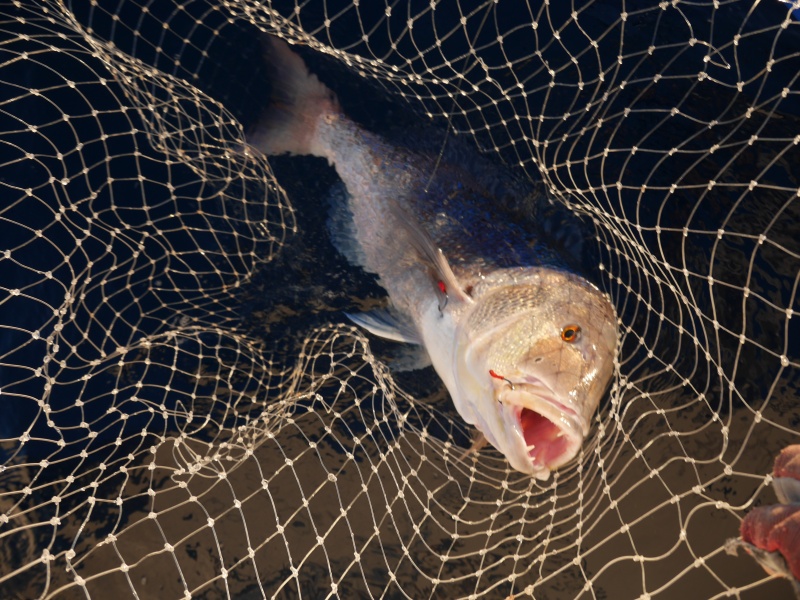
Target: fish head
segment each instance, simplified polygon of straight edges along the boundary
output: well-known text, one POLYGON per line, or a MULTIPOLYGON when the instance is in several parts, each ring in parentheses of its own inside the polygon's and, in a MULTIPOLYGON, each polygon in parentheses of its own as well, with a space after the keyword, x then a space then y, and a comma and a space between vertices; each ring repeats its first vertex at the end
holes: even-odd
POLYGON ((455 404, 469 422, 474 423, 491 444, 503 453, 515 469, 542 479, 575 457, 590 429, 590 423, 613 373, 618 334, 616 314, 610 301, 599 289, 576 275, 549 269, 538 269, 536 274, 517 283, 495 286, 482 293, 456 329, 454 360, 455 404))

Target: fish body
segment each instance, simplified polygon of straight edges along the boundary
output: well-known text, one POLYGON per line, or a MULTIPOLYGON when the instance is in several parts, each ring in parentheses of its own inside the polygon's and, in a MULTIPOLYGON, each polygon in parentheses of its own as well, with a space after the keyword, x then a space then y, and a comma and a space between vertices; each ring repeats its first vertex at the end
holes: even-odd
POLYGON ((337 234, 346 256, 377 276, 391 299, 392 311, 353 316, 354 321, 387 338, 421 345, 447 388, 462 419, 471 424, 520 471, 542 479, 575 457, 589 432, 591 420, 613 372, 617 335, 616 312, 606 296, 583 278, 567 270, 554 252, 497 211, 496 198, 499 188, 513 191, 515 178, 474 153, 453 162, 406 146, 395 145, 361 127, 343 114, 334 95, 307 70, 302 60, 284 42, 270 38, 267 53, 280 96, 267 110, 258 128, 247 138, 250 145, 268 155, 287 153, 326 157, 347 187, 347 214, 337 234))

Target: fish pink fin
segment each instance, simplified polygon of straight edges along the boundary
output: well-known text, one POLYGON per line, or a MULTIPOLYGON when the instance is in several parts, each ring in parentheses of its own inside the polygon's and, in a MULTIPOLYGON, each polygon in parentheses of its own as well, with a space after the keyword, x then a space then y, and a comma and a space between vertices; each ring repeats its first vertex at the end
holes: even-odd
POLYGON ((247 137, 248 144, 267 155, 291 154, 302 155, 322 155, 315 147, 316 132, 319 121, 327 115, 338 114, 340 110, 336 96, 317 77, 309 72, 301 57, 290 49, 289 45, 283 40, 274 36, 264 35, 263 40, 265 63, 270 72, 270 81, 273 90, 272 97, 267 103, 257 126, 247 137))

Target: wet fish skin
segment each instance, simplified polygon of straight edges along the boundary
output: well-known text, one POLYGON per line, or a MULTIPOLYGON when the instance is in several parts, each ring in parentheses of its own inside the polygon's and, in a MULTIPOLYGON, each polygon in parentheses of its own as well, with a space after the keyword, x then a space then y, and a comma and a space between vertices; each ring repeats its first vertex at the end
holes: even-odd
POLYGON ((497 186, 515 189, 515 178, 476 155, 454 163, 421 149, 397 145, 360 127, 341 112, 336 97, 315 78, 285 43, 272 38, 267 44, 269 59, 280 97, 247 141, 265 154, 309 154, 328 158, 347 188, 352 235, 350 252, 364 269, 377 274, 403 324, 393 328, 390 318, 360 321, 374 333, 423 345, 465 422, 475 425, 517 470, 544 479, 579 453, 595 411, 613 373, 617 339, 617 317, 607 297, 584 279, 568 270, 557 253, 517 224, 497 213, 497 186), (574 325, 579 333, 567 342, 563 332, 574 325))

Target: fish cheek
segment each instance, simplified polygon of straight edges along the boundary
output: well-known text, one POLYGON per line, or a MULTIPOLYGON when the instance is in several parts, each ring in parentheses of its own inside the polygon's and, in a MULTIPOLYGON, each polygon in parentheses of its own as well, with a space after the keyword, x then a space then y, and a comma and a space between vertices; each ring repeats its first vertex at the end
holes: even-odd
POLYGON ((521 372, 541 379, 559 395, 566 395, 579 390, 584 372, 586 363, 578 346, 563 342, 560 338, 541 340, 532 346, 521 359, 518 367, 521 372))
POLYGON ((539 374, 556 373, 560 371, 563 358, 561 354, 566 344, 559 338, 553 337, 538 340, 523 354, 517 366, 522 372, 534 374, 541 377, 539 374))
POLYGON ((455 348, 454 376, 457 393, 452 396, 459 412, 465 420, 471 424, 477 424, 482 403, 487 395, 492 397, 490 379, 486 365, 488 348, 486 344, 476 343, 466 336, 462 334, 457 336, 458 341, 455 348))

